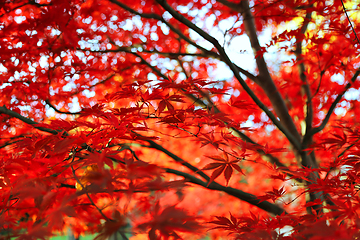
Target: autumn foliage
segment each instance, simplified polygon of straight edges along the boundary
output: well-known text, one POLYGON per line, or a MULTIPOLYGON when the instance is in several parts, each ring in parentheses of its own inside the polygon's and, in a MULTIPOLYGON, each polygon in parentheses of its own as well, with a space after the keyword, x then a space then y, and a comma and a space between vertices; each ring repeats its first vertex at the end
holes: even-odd
POLYGON ((360 5, 357 1, 278 0, 42 0, 2 0, 0 6, 0 239, 43 239, 70 231, 76 236, 95 232, 98 240, 117 235, 123 239, 354 239, 360 238, 360 159, 359 48, 360 5))

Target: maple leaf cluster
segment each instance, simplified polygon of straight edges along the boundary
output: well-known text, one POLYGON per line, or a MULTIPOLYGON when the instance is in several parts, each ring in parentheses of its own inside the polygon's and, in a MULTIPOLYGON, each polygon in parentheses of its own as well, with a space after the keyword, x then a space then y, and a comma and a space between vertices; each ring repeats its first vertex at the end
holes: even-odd
POLYGON ((75 237, 96 232, 96 239, 107 239, 114 236, 126 239, 355 239, 360 238, 360 185, 359 56, 359 3, 348 0, 333 1, 297 0, 254 1, 206 0, 199 1, 179 0, 7 0, 0 3, 0 239, 44 239, 71 231, 75 237))

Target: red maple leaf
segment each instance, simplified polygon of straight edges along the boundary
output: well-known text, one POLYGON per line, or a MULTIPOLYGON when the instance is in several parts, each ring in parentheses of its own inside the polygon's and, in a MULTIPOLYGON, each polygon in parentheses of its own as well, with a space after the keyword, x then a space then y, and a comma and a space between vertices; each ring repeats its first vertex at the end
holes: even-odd
POLYGON ((226 180, 227 185, 233 173, 233 169, 235 169, 239 172, 245 175, 239 165, 238 166, 239 159, 232 160, 230 161, 227 153, 225 151, 223 155, 223 156, 216 155, 214 156, 206 156, 218 162, 209 163, 201 170, 210 170, 215 169, 212 173, 212 174, 208 183, 208 186, 218 177, 223 173, 226 180))
POLYGON ((286 192, 284 186, 279 189, 273 188, 273 190, 271 191, 267 191, 265 195, 260 196, 257 198, 261 200, 259 201, 265 201, 270 199, 274 202, 278 199, 282 197, 286 192))
POLYGON ((177 232, 190 232, 194 233, 198 231, 203 228, 194 216, 190 215, 185 211, 175 206, 169 206, 160 211, 160 206, 159 202, 157 202, 151 215, 152 219, 149 221, 138 225, 138 229, 149 229, 148 235, 150 240, 158 240, 160 236, 166 239, 170 239, 171 237, 175 239, 182 239, 177 232))

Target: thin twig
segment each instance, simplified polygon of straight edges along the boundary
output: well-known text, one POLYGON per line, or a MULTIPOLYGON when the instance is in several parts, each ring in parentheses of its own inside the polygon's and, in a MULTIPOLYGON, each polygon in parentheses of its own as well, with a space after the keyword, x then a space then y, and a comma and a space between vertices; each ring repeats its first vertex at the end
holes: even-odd
POLYGON ((359 44, 360 44, 360 41, 355 30, 351 21, 347 13, 347 11, 344 4, 343 0, 341 0, 341 1, 343 8, 345 14, 351 27, 356 39, 359 44))
MULTIPOLYGON (((81 182, 77 176, 72 164, 70 164, 71 169, 74 177, 76 181, 81 187, 82 190, 85 190, 85 192, 84 192, 93 206, 97 209, 100 214, 108 221, 113 221, 115 220, 111 219, 105 215, 102 211, 94 202, 87 191, 86 192, 85 187, 81 182)), ((72 162, 74 161, 76 153, 76 147, 73 152, 73 155, 72 162)))

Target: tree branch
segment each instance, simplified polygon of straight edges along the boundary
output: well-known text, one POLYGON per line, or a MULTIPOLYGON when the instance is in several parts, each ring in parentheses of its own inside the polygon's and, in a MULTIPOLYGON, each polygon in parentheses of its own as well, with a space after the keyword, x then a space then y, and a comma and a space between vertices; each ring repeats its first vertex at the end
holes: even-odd
MULTIPOLYGON (((260 200, 255 195, 233 188, 224 186, 213 181, 208 187, 206 182, 205 182, 188 173, 169 168, 163 168, 168 173, 183 177, 189 182, 203 187, 207 189, 212 190, 224 192, 239 199, 257 207, 265 211, 275 215, 280 215, 286 212, 280 207, 267 201, 260 202, 260 200)), ((151 191, 156 191, 161 189, 152 188, 148 190, 134 190, 133 193, 145 193, 151 191)), ((70 184, 60 183, 60 187, 75 189, 75 186, 70 184)), ((113 192, 122 192, 127 193, 130 191, 127 189, 114 189, 113 192)), ((84 188, 84 190, 79 191, 79 194, 86 194, 87 192, 84 188)), ((104 190, 100 192, 106 192, 106 188, 104 190)))
MULTIPOLYGON (((103 212, 94 202, 87 191, 85 193, 88 198, 90 202, 97 210, 103 217, 105 219, 108 221, 114 221, 114 220, 107 217, 103 212)), ((74 177, 77 183, 78 184, 80 185, 82 190, 86 189, 85 188, 85 187, 81 182, 77 176, 75 170, 73 166, 73 164, 70 165, 70 166, 74 177)), ((75 156, 75 151, 73 151, 73 155, 72 162, 73 163, 75 156)))
MULTIPOLYGON (((266 201, 262 202, 254 195, 250 194, 234 188, 228 187, 223 186, 214 181, 208 185, 210 178, 203 172, 199 169, 184 160, 163 147, 155 142, 151 140, 145 140, 150 144, 149 148, 153 148, 161 151, 173 159, 186 167, 194 172, 198 174, 206 180, 206 182, 202 181, 194 176, 190 174, 181 172, 180 171, 167 168, 163 168, 169 173, 172 173, 190 180, 190 182, 200 185, 208 189, 222 191, 227 193, 241 200, 245 201, 262 209, 273 214, 278 215, 282 214, 284 211, 283 209, 274 204, 272 204, 266 201)), ((269 158, 274 158, 269 153, 264 156, 269 156, 269 158)))
POLYGON ((116 0, 108 0, 111 2, 117 5, 127 11, 128 11, 133 14, 144 18, 151 19, 159 20, 160 21, 167 25, 170 29, 172 31, 178 35, 179 37, 203 52, 212 55, 217 55, 217 53, 210 51, 202 47, 194 42, 171 24, 164 19, 163 17, 156 14, 150 13, 152 14, 141 13, 116 0))
MULTIPOLYGON (((151 145, 147 146, 147 147, 155 149, 160 151, 164 153, 173 159, 177 162, 186 167, 190 170, 194 172, 199 175, 207 181, 211 180, 210 179, 210 177, 201 170, 191 164, 187 162, 181 158, 163 147, 155 142, 151 140, 144 140, 150 144, 151 145)), ((137 134, 139 135, 138 132, 137 134)))
MULTIPOLYGON (((298 37, 296 40, 296 47, 295 54, 297 58, 298 64, 298 70, 300 79, 303 83, 302 88, 305 92, 307 100, 306 105, 305 130, 305 135, 312 129, 313 115, 312 96, 309 84, 308 79, 305 73, 306 73, 305 65, 303 61, 302 52, 302 38, 298 37)), ((319 167, 316 161, 315 152, 311 151, 310 155, 301 153, 302 161, 302 165, 306 167, 319 167)), ((308 25, 311 20, 311 16, 312 12, 308 12, 305 17, 303 24, 300 30, 301 35, 298 36, 303 36, 307 29, 308 25)), ((308 148, 308 144, 309 144, 313 141, 310 137, 306 142, 302 141, 302 148, 304 149, 308 148)), ((317 178, 318 176, 314 176, 317 178)))
MULTIPOLYGON (((255 196, 237 189, 232 188, 223 186, 215 182, 213 182, 207 187, 207 183, 210 179, 206 174, 199 169, 184 160, 176 155, 172 153, 155 142, 151 140, 145 140, 150 144, 149 147, 159 150, 163 152, 176 161, 180 163, 198 174, 206 180, 206 182, 202 181, 191 175, 176 170, 166 169, 167 172, 172 173, 185 177, 189 179, 194 183, 200 185, 212 190, 224 191, 225 192, 240 199, 258 207, 268 212, 278 215, 283 214, 284 210, 277 206, 266 201, 262 202, 255 196)), ((42 131, 54 134, 61 132, 60 130, 56 131, 51 129, 40 127, 35 127, 38 123, 28 118, 24 117, 17 113, 8 109, 4 106, 0 108, 0 112, 17 118, 22 121, 28 124, 32 125, 36 128, 42 131)), ((72 169, 74 176, 76 176, 74 172, 76 170, 72 169)), ((93 200, 88 196, 90 201, 93 200)), ((98 206, 94 205, 96 208, 98 206)))
MULTIPOLYGON (((213 54, 209 55, 205 53, 197 53, 177 52, 162 52, 155 49, 153 50, 148 50, 143 48, 140 52, 143 52, 153 54, 157 54, 161 55, 165 57, 174 58, 176 58, 180 56, 190 56, 195 57, 212 58, 220 60, 220 56, 219 55, 215 55, 213 54)), ((117 47, 116 49, 98 50, 85 49, 77 48, 77 50, 82 51, 88 51, 94 53, 108 53, 127 52, 132 52, 130 51, 136 47, 131 46, 125 47, 121 46, 123 47, 117 47)))
MULTIPOLYGON (((196 32, 206 40, 214 45, 219 52, 221 57, 222 57, 227 65, 228 65, 243 88, 249 95, 253 100, 267 115, 273 123, 287 138, 296 149, 299 150, 301 149, 300 136, 297 131, 293 132, 289 131, 286 127, 284 127, 271 111, 266 107, 254 93, 245 82, 239 74, 237 67, 231 61, 223 48, 216 39, 198 27, 186 18, 181 14, 175 10, 164 0, 155 0, 176 19, 180 22, 184 24, 196 32)), ((276 94, 276 90, 272 94, 276 94)), ((294 129, 296 130, 295 124, 294 129)), ((280 114, 280 119, 282 118, 280 114)), ((284 105, 286 110, 285 103, 284 105)), ((273 107, 276 108, 276 106, 273 107)))
POLYGON ((56 112, 61 114, 76 115, 80 114, 82 112, 72 112, 62 111, 58 109, 51 103, 49 99, 47 99, 46 98, 45 103, 48 105, 56 112))
MULTIPOLYGON (((305 134, 304 140, 308 141, 313 135, 325 128, 326 125, 329 120, 331 115, 335 108, 337 104, 341 99, 342 97, 351 86, 353 82, 355 82, 360 73, 360 67, 355 73, 353 77, 351 78, 351 82, 348 83, 345 87, 344 91, 340 94, 339 94, 330 107, 328 112, 325 118, 319 127, 312 129, 306 136, 305 134)), ((344 4, 342 0, 341 0, 342 6, 345 14, 351 27, 357 41, 360 45, 360 41, 352 24, 348 15, 344 4)))
POLYGON ((21 141, 23 140, 16 140, 14 141, 10 141, 3 143, 5 144, 0 145, 0 149, 3 148, 4 148, 11 145, 21 141))
MULTIPOLYGON (((159 20, 160 21, 167 25, 170 29, 172 31, 178 35, 179 37, 195 47, 201 51, 202 51, 205 56, 210 57, 224 61, 221 56, 217 53, 206 49, 197 44, 189 38, 186 36, 179 30, 169 23, 161 16, 154 14, 147 14, 138 12, 124 4, 115 0, 108 0, 111 2, 128 11, 133 14, 140 16, 144 18, 159 20)), ((257 81, 257 77, 240 67, 234 64, 238 71, 243 74, 250 79, 256 82, 257 81)), ((161 54, 160 51, 159 54, 161 54)), ((145 49, 144 52, 146 51, 145 49)))
MULTIPOLYGON (((263 89, 270 100, 275 111, 279 117, 281 122, 295 140, 291 144, 297 143, 296 144, 300 143, 300 147, 296 145, 295 146, 301 158, 301 164, 306 167, 312 168, 317 166, 316 161, 310 157, 307 153, 302 150, 304 141, 302 142, 301 136, 298 131, 293 120, 290 115, 284 100, 273 81, 262 53, 262 49, 259 42, 255 25, 254 17, 250 9, 248 0, 242 0, 239 4, 235 5, 225 0, 218 0, 218 1, 242 14, 246 32, 249 38, 253 50, 256 57, 257 66, 259 71, 259 79, 258 83, 262 89, 263 89)), ((313 200, 322 198, 321 193, 310 193, 310 198, 313 200)), ((307 111, 307 121, 308 126, 311 126, 312 118, 312 111, 307 111)), ((318 174, 312 174, 310 179, 314 180, 318 178, 318 174)), ((310 93, 307 91, 308 101, 311 99, 310 93)), ((302 31, 306 30, 307 25, 304 23, 302 31)), ((319 206, 312 207, 317 210, 319 206)), ((305 71, 305 68, 303 64, 304 68, 299 70, 305 71)), ((312 212, 308 209, 309 213, 312 212)), ((304 73, 303 77, 306 77, 304 73)), ((314 158, 314 155, 311 156, 314 158)))
MULTIPOLYGON (((266 154, 261 148, 258 148, 257 152, 265 157, 270 163, 275 164, 283 169, 287 169, 287 167, 282 163, 281 163, 279 159, 270 154, 266 154)), ((231 130, 236 133, 234 135, 240 138, 244 141, 258 146, 261 147, 261 146, 246 135, 237 129, 233 127, 230 127, 230 131, 231 130)), ((156 67, 152 66, 144 59, 138 54, 136 56, 140 57, 142 61, 160 76, 164 78, 164 79, 168 79, 168 77, 161 73, 156 67)), ((192 94, 186 94, 187 98, 188 97, 198 104, 204 107, 208 108, 209 106, 203 102, 203 101, 192 94)), ((211 100, 212 99, 207 99, 211 105, 211 107, 213 107, 215 112, 219 113, 221 112, 211 100)), ((223 122, 227 125, 229 124, 225 122, 223 122)), ((290 173, 290 170, 286 171, 290 173)))
POLYGON ((182 176, 190 182, 211 190, 215 190, 224 192, 241 200, 249 203, 257 207, 275 215, 280 215, 286 212, 281 208, 275 204, 273 204, 267 201, 263 201, 261 202, 256 196, 251 194, 234 188, 228 187, 223 186, 215 182, 213 182, 208 186, 207 187, 207 182, 202 181, 199 179, 190 174, 168 168, 165 168, 166 172, 174 174, 178 176, 182 176))
POLYGON ((297 144, 301 141, 301 137, 297 130, 295 125, 289 113, 285 103, 282 97, 274 83, 271 77, 266 63, 262 55, 258 56, 262 49, 259 43, 257 34, 255 26, 254 18, 251 12, 249 5, 248 0, 244 0, 237 4, 230 2, 226 0, 217 0, 217 1, 242 14, 246 32, 250 40, 251 45, 255 55, 257 64, 259 71, 258 81, 255 82, 263 89, 270 100, 275 111, 284 127, 288 130, 288 134, 285 134, 290 141, 289 136, 293 137, 292 144, 299 150, 302 148, 297 144))
MULTIPOLYGON (((312 127, 313 117, 313 108, 311 98, 312 100, 312 96, 308 80, 305 73, 306 72, 305 65, 303 61, 302 52, 302 39, 297 38, 296 43, 296 47, 295 54, 297 58, 298 64, 298 69, 300 78, 304 85, 303 86, 307 99, 306 117, 305 120, 306 125, 305 134, 309 131, 310 131, 312 127)), ((300 32, 302 37, 304 35, 307 29, 309 23, 311 19, 311 12, 308 12, 304 18, 304 22, 302 26, 300 32)))
POLYGON ((35 128, 42 131, 50 133, 55 135, 62 131, 58 130, 54 130, 42 127, 35 126, 39 124, 38 123, 30 119, 23 116, 18 113, 8 109, 4 106, 0 107, 0 114, 2 113, 16 118, 26 123, 31 125, 35 128))
MULTIPOLYGON (((274 156, 270 154, 265 153, 262 149, 261 145, 255 142, 245 134, 234 127, 230 127, 230 131, 232 131, 232 134, 237 137, 248 143, 250 143, 258 147, 256 151, 261 155, 269 162, 276 165, 276 166, 281 168, 282 170, 286 170, 286 171, 289 176, 293 176, 289 173, 291 172, 279 159, 274 156)), ((211 98, 206 98, 209 103, 211 107, 213 107, 215 112, 217 113, 221 112, 217 107, 212 101, 211 98)), ((188 76, 182 63, 178 58, 178 61, 185 75, 188 76)), ((201 92, 201 88, 197 90, 200 91, 201 95, 203 95, 201 92)), ((224 121, 224 122, 227 126, 228 123, 224 121)))
MULTIPOLYGON (((216 53, 207 51, 208 52, 200 53, 196 53, 176 52, 178 53, 170 52, 163 52, 156 50, 152 50, 142 49, 141 53, 142 52, 152 54, 158 54, 168 58, 177 59, 181 56, 187 56, 205 58, 211 58, 223 61, 223 60, 220 55, 216 53)), ((130 46, 128 47, 117 47, 117 49, 101 50, 97 50, 85 49, 77 48, 78 51, 88 51, 94 53, 114 53, 121 52, 134 53, 131 51, 134 47, 130 46)), ((258 80, 256 76, 242 68, 234 64, 238 71, 243 74, 247 77, 255 82, 259 81, 258 80)))
MULTIPOLYGON (((292 176, 288 172, 290 172, 284 164, 280 162, 280 160, 274 156, 270 154, 267 154, 260 148, 261 146, 246 135, 237 129, 233 127, 230 127, 230 131, 231 130, 235 133, 234 135, 240 138, 244 141, 259 146, 257 152, 265 157, 266 160, 273 164, 275 163, 277 167, 287 170, 288 176, 292 176)), ((140 54, 132 52, 129 52, 140 58, 144 64, 145 64, 149 67, 159 76, 165 79, 168 79, 168 77, 161 73, 160 70, 148 63, 140 54)), ((208 108, 209 106, 203 102, 203 101, 192 94, 186 94, 186 96, 193 100, 196 103, 204 107, 208 108)), ((218 113, 221 112, 212 102, 211 99, 207 99, 211 105, 214 109, 214 111, 218 113)), ((228 122, 223 122, 227 125, 228 125, 228 122)))
MULTIPOLYGON (((88 90, 93 88, 98 85, 102 84, 106 82, 116 75, 116 73, 111 73, 111 74, 106 77, 106 78, 99 82, 95 83, 95 84, 90 86, 87 88, 80 91, 77 91, 71 94, 71 96, 73 96, 85 90, 88 90)), ((129 67, 127 67, 125 68, 120 70, 126 70, 131 68, 129 67)))
POLYGON ((340 101, 344 95, 347 91, 352 85, 356 80, 360 73, 360 69, 358 70, 357 70, 351 79, 351 80, 345 87, 345 88, 342 93, 339 94, 331 105, 325 117, 320 126, 312 129, 304 136, 304 138, 303 142, 307 142, 313 135, 319 132, 324 129, 330 118, 336 106, 340 101))

